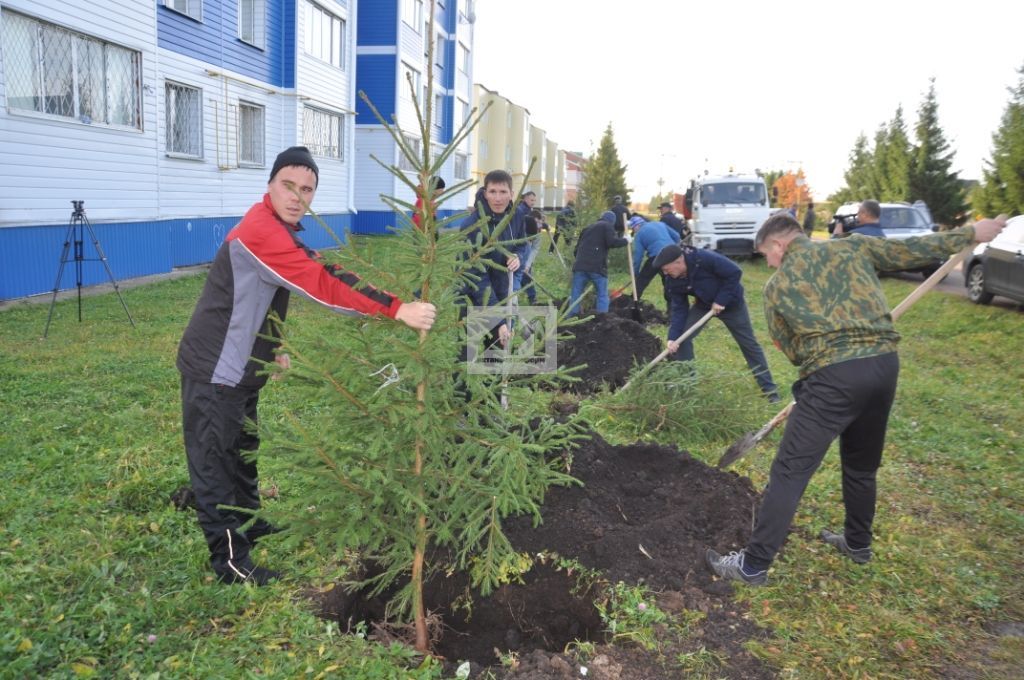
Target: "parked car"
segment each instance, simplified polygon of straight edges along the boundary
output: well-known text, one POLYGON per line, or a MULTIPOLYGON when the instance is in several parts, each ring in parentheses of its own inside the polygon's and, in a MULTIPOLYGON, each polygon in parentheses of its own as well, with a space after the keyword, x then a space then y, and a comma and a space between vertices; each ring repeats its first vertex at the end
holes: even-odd
MULTIPOLYGON (((887 238, 899 240, 929 234, 937 230, 937 226, 932 222, 929 210, 923 202, 918 201, 913 205, 906 203, 880 203, 881 212, 879 226, 887 238)), ((842 221, 846 231, 856 225, 856 217, 860 203, 845 203, 838 208, 828 226, 828 232, 832 233, 837 222, 842 221)), ((944 261, 937 260, 925 267, 907 271, 919 272, 926 278, 936 271, 944 261)))
POLYGON ((977 304, 988 304, 997 295, 1008 297, 1024 305, 1024 215, 1012 218, 996 239, 989 243, 979 244, 965 264, 965 281, 968 299, 977 304))

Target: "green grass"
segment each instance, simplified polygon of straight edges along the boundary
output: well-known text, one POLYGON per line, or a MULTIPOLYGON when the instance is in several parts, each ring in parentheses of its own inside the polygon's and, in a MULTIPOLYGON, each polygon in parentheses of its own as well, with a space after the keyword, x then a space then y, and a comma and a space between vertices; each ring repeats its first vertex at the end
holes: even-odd
MULTIPOLYGON (((310 546, 289 555, 271 545, 260 549, 259 561, 290 571, 294 578, 265 589, 217 586, 206 567, 206 548, 192 514, 174 511, 167 497, 188 480, 181 440, 176 345, 204 281, 201 275, 125 290, 123 296, 139 327, 131 329, 114 294, 85 298, 83 323, 77 323, 75 301, 59 302, 48 339, 41 339, 48 305, 19 305, 0 313, 0 608, 0 677, 239 677, 315 677, 345 668, 345 677, 439 677, 436 667, 410 671, 404 653, 338 634, 337 626, 316 618, 307 592, 335 581, 339 567, 320 558, 310 546)), ((954 667, 981 669, 992 677, 1013 677, 1024 661, 1020 639, 991 639, 981 625, 989 621, 1024 619, 1022 595, 1024 516, 1021 314, 1004 309, 973 306, 957 297, 933 292, 901 319, 903 369, 880 482, 876 561, 861 568, 844 561, 812 538, 821 526, 841 524, 842 510, 834 452, 808 487, 792 535, 765 588, 741 590, 755 620, 773 631, 770 640, 751 646, 772 667, 794 676, 928 677, 954 667)), ((696 342, 702 380, 693 393, 715 425, 648 427, 610 409, 608 396, 590 404, 602 434, 616 443, 641 437, 677 444, 714 463, 739 431, 754 429, 774 412, 760 400, 737 347, 721 324, 713 321, 696 342), (716 379, 728 384, 729 418, 716 410, 716 379), (737 395, 750 394, 750 409, 736 409, 737 395)), ((745 285, 754 323, 778 383, 787 386, 796 375, 779 352, 767 346, 759 290, 770 273, 759 260, 745 264, 745 285)), ((297 342, 349 322, 295 299, 288 321, 297 342)), ((734 468, 763 486, 776 434, 734 468)), ((555 295, 568 293, 568 276, 544 247, 537 276, 555 295)), ((263 390, 260 417, 273 422, 289 398, 287 382, 263 390)), ((260 462, 264 483, 277 482, 284 494, 301 497, 283 466, 269 456, 260 462)), ((893 305, 914 288, 912 282, 888 279, 883 282, 893 305)), ((718 667, 712 656, 680 660, 686 667, 718 667)), ((372 239, 374 257, 387 257, 386 239, 372 239)), ((517 401, 542 410, 544 400, 521 393, 517 401)), ((645 298, 660 306, 660 287, 654 283, 645 298)), ((627 279, 622 268, 611 275, 613 287, 627 279)))

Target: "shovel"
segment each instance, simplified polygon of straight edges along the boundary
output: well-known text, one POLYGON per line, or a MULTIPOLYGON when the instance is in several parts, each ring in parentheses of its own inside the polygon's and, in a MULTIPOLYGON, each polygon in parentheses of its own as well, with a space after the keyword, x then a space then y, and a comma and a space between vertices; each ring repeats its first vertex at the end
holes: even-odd
POLYGON ((631 241, 627 241, 627 265, 629 268, 631 280, 633 301, 633 306, 631 312, 632 319, 637 322, 643 324, 644 320, 639 304, 635 274, 633 267, 633 262, 631 241))
POLYGON ((612 290, 608 296, 612 299, 616 299, 622 296, 626 289, 632 285, 631 282, 627 282, 625 285, 620 288, 612 290))
MULTIPOLYGON (((717 463, 717 468, 725 468, 740 459, 756 446, 759 442, 788 417, 792 409, 796 405, 796 401, 792 401, 757 432, 745 434, 742 438, 730 446, 717 463)), ((891 317, 894 322, 915 302, 944 278, 954 268, 970 254, 975 249, 973 245, 951 257, 890 312, 891 317)))
MULTIPOLYGON (((668 348, 666 348, 619 389, 618 394, 626 389, 638 378, 645 374, 652 368, 667 357, 670 352, 668 348)), ((714 311, 709 311, 675 341, 680 344, 696 332, 711 319, 714 314, 714 311)))
MULTIPOLYGON (((501 406, 505 411, 509 408, 509 361, 511 353, 511 345, 512 341, 511 334, 504 347, 503 377, 502 379, 500 400, 501 406)), ((512 320, 515 306, 517 301, 513 290, 514 282, 514 272, 508 271, 508 280, 506 310, 505 321, 506 327, 511 333, 512 327, 512 320)))

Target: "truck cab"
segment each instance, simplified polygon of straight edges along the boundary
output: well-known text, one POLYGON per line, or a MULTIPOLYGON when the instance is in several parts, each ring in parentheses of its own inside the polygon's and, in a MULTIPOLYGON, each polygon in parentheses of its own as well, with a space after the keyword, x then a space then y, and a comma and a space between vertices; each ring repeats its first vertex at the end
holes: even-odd
POLYGON ((769 216, 771 211, 767 189, 764 180, 759 175, 731 174, 716 176, 705 176, 693 182, 688 193, 688 201, 692 206, 692 217, 689 221, 693 236, 691 241, 695 247, 711 249, 728 256, 749 256, 755 254, 754 239, 757 231, 769 216))

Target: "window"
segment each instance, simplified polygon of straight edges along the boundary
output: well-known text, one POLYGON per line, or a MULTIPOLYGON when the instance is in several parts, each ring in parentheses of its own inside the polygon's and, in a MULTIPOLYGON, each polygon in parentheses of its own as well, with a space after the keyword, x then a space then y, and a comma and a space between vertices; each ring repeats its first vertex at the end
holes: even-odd
POLYGON ((262 49, 265 45, 265 0, 239 0, 239 15, 238 19, 239 27, 238 37, 243 41, 262 49))
POLYGON ((344 160, 344 119, 343 115, 307 106, 303 110, 303 142, 313 155, 344 160))
POLYGON ((512 152, 511 147, 512 146, 506 145, 505 152, 505 162, 507 163, 511 163, 512 156, 512 152))
POLYGON ((169 8, 186 15, 198 21, 202 21, 202 0, 164 0, 164 5, 169 8))
POLYGON ((455 153, 454 158, 454 175, 456 179, 465 179, 468 177, 467 156, 464 154, 455 153))
POLYGON ((420 92, 423 89, 421 75, 421 73, 403 61, 402 66, 402 80, 400 84, 400 92, 402 97, 410 100, 419 96, 420 92), (412 83, 412 91, 409 90, 409 84, 410 78, 412 83))
POLYGON ((458 47, 459 55, 459 69, 462 73, 467 74, 469 73, 471 64, 469 49, 463 44, 459 43, 458 47))
POLYGON ((264 107, 252 103, 240 101, 238 109, 238 155, 239 165, 265 166, 265 135, 265 114, 264 107))
POLYGON ((194 158, 203 158, 202 103, 202 93, 201 89, 167 81, 165 91, 166 153, 177 154, 194 158))
POLYGON ((434 99, 432 121, 433 128, 441 129, 443 125, 444 115, 444 94, 435 94, 434 99))
POLYGON ((513 120, 512 113, 510 109, 506 114, 506 126, 509 130, 510 129, 512 128, 513 120))
POLYGON ((407 24, 418 32, 423 24, 424 8, 423 0, 402 0, 402 16, 403 22, 407 24))
POLYGON ((479 146, 480 156, 481 160, 486 161, 489 156, 489 149, 488 144, 486 140, 482 140, 479 142, 479 146))
MULTIPOLYGON (((422 153, 421 139, 410 137, 403 134, 406 143, 415 157, 419 158, 422 153)), ((400 170, 407 171, 414 171, 415 169, 409 158, 399 149, 399 157, 398 166, 400 170)))
POLYGON ((441 34, 437 34, 435 42, 434 57, 434 63, 438 66, 443 66, 444 62, 445 39, 441 34))
POLYGON ((42 113, 91 124, 96 123, 142 129, 141 104, 141 53, 44 22, 5 10, 2 24, 6 77, 7 102, 10 109, 42 113))
POLYGON ((305 51, 309 54, 341 69, 345 67, 344 61, 345 47, 345 21, 328 12, 317 5, 310 3, 307 8, 305 38, 305 51))
POLYGON ((454 101, 454 105, 453 126, 457 129, 466 123, 468 116, 468 103, 461 99, 456 98, 454 101))

